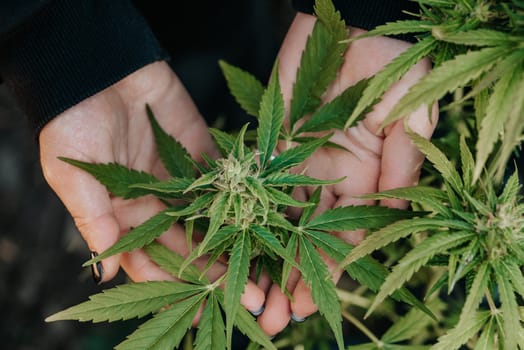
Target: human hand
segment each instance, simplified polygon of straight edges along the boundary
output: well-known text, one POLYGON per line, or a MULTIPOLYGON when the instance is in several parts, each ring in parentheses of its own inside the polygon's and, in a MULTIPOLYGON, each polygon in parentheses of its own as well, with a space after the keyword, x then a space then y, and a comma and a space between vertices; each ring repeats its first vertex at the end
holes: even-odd
MULTIPOLYGON (((102 252, 114 244, 120 237, 164 208, 163 204, 152 196, 129 200, 111 197, 104 186, 89 174, 56 158, 62 156, 87 162, 102 163, 114 162, 164 178, 168 176, 158 156, 152 131, 145 113, 145 103, 150 104, 161 127, 185 146, 193 158, 198 160, 203 152, 216 157, 218 153, 207 131, 207 126, 181 83, 165 62, 158 62, 143 67, 117 83, 67 110, 45 126, 40 134, 41 162, 45 178, 66 206, 91 251, 102 252)), ((102 261, 103 271, 100 281, 106 281, 114 277, 121 265, 133 281, 160 280, 174 279, 151 261, 141 249, 110 257, 102 261)), ((157 240, 164 245, 184 256, 188 254, 184 229, 178 225, 174 225, 157 240)), ((264 293, 252 282, 248 282, 241 302, 249 310, 259 310, 264 302, 264 293)), ((217 263, 210 269, 208 278, 214 280, 225 272, 225 266, 217 263)))
MULTIPOLYGON (((358 198, 359 195, 400 187, 412 186, 417 183, 424 158, 407 136, 404 129, 404 121, 399 120, 380 131, 380 126, 392 108, 415 82, 430 70, 430 61, 426 59, 416 65, 385 93, 382 99, 366 117, 355 126, 345 131, 335 130, 331 140, 350 151, 326 147, 317 151, 302 167, 309 176, 322 179, 334 179, 346 177, 344 181, 324 188, 316 214, 333 207, 352 205, 374 204, 375 202, 358 198)), ((360 80, 371 76, 381 70, 384 66, 410 46, 407 42, 385 37, 372 37, 352 42, 345 55, 345 59, 335 82, 331 85, 323 98, 324 102, 329 101, 346 89, 360 80)), ((287 287, 294 297, 292 303, 282 292, 278 285, 267 286, 266 309, 258 319, 259 324, 268 334, 273 335, 281 331, 289 322, 291 315, 296 319, 303 319, 318 310, 312 300, 310 291, 295 269, 289 278, 287 287)), ((316 17, 304 14, 298 14, 290 28, 279 52, 279 75, 287 112, 289 109, 295 75, 308 36, 312 31, 316 17)), ((410 115, 407 122, 410 128, 426 138, 430 137, 436 125, 437 109, 435 104, 430 118, 427 106, 422 107, 410 115)), ((332 233, 352 244, 358 244, 362 239, 365 232, 335 232, 332 233)), ((337 263, 320 252, 337 282, 342 272, 336 270, 337 263)), ((407 208, 408 202, 398 200, 382 200, 379 205, 401 208, 407 208)), ((303 188, 295 194, 299 200, 307 200, 313 189, 303 188)), ((366 31, 350 27, 350 36, 358 36, 366 31)))

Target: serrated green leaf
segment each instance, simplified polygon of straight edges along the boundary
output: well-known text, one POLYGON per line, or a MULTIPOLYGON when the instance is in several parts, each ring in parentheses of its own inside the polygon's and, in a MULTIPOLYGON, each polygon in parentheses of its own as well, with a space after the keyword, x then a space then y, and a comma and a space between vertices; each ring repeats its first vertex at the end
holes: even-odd
POLYGON ((156 242, 152 242, 144 247, 143 249, 156 264, 176 278, 179 278, 185 281, 197 284, 210 284, 209 280, 204 276, 201 276, 201 273, 196 266, 190 265, 183 268, 183 265, 185 261, 184 257, 183 257, 164 246, 156 242))
POLYGON ((251 176, 247 176, 249 177, 246 177, 246 182, 247 187, 254 197, 258 198, 259 201, 262 206, 265 210, 269 210, 269 195, 267 190, 260 181, 259 179, 251 176))
POLYGON ((187 331, 191 328, 191 324, 200 306, 208 292, 204 292, 172 305, 168 309, 157 314, 150 320, 141 325, 135 332, 128 336, 126 340, 115 347, 116 350, 130 350, 143 349, 160 350, 171 349, 178 346, 187 331))
POLYGON ((458 55, 454 58, 443 63, 434 69, 411 88, 401 99, 383 122, 382 126, 388 125, 394 121, 406 116, 424 104, 429 105, 449 92, 467 84, 495 65, 499 59, 507 55, 510 51, 497 48, 488 47, 477 51, 471 51, 465 54, 458 55))
POLYGON ((226 339, 224 331, 225 327, 216 295, 212 292, 208 298, 200 319, 194 345, 195 345, 194 350, 222 350, 226 348, 226 339))
POLYGON ((206 233, 206 237, 210 237, 217 232, 220 227, 224 222, 228 214, 229 209, 231 205, 231 194, 228 192, 219 192, 216 196, 208 211, 208 215, 210 219, 209 227, 206 233))
MULTIPOLYGON (((293 232, 289 238, 286 248, 286 255, 294 257, 297 255, 298 239, 298 233, 293 232)), ((286 261, 284 261, 282 269, 282 273, 281 286, 282 291, 284 291, 288 280, 290 275, 293 264, 286 261)))
POLYGON ((475 165, 475 160, 474 162, 473 156, 466 142, 464 135, 461 135, 460 140, 459 148, 460 150, 461 168, 463 181, 466 191, 470 190, 473 185, 473 177, 475 165))
POLYGON ((463 184, 460 176, 452 163, 447 158, 444 153, 437 148, 433 143, 416 133, 410 130, 409 129, 406 133, 417 147, 435 167, 446 181, 449 182, 453 189, 458 193, 462 193, 463 184))
POLYGON ((97 294, 90 296, 90 300, 66 309, 46 318, 46 322, 52 322, 60 320, 77 320, 83 322, 87 321, 100 322, 106 321, 111 322, 118 320, 125 320, 142 317, 150 313, 155 312, 167 305, 191 296, 202 291, 203 287, 178 282, 158 281, 151 281, 147 282, 133 283, 120 285, 97 294))
POLYGON ((179 194, 185 191, 194 180, 187 178, 173 178, 164 181, 160 181, 153 183, 138 183, 130 185, 129 188, 133 188, 147 190, 157 196, 161 196, 165 194, 179 194))
POLYGON ((358 40, 369 37, 378 36, 383 36, 404 34, 415 33, 420 33, 429 31, 433 27, 433 23, 429 21, 411 20, 404 20, 402 21, 390 22, 376 27, 368 32, 351 39, 353 41, 358 40))
POLYGON ((398 221, 379 230, 366 237, 358 246, 356 246, 340 265, 345 266, 391 243, 415 233, 427 230, 438 230, 444 228, 464 229, 467 230, 472 228, 461 221, 453 220, 448 220, 433 218, 414 218, 416 219, 398 221))
POLYGON ((310 177, 302 174, 284 173, 274 173, 269 175, 263 179, 263 184, 269 186, 292 186, 296 187, 301 186, 311 186, 326 185, 335 184, 344 180, 345 177, 333 180, 323 180, 310 177))
POLYGON ((262 83, 251 74, 237 67, 233 66, 222 60, 219 60, 219 65, 226 79, 229 90, 241 107, 249 114, 256 117, 258 116, 260 102, 264 91, 264 87, 262 83))
POLYGON ((304 202, 296 200, 289 195, 281 191, 271 187, 266 187, 265 189, 271 202, 274 203, 286 206, 298 207, 299 208, 311 206, 312 204, 308 202, 304 202))
POLYGON ((164 166, 170 175, 174 177, 187 178, 193 178, 195 175, 192 162, 188 160, 192 157, 183 146, 176 140, 162 129, 155 117, 149 105, 146 105, 146 110, 153 132, 158 154, 164 166))
POLYGON ((505 274, 505 270, 495 263, 493 266, 501 303, 501 307, 503 320, 504 344, 505 349, 517 349, 518 339, 519 333, 522 332, 522 327, 520 321, 520 317, 517 300, 513 290, 512 284, 505 274))
POLYGON ((521 187, 522 187, 519 181, 519 175, 518 170, 515 170, 513 174, 507 180, 502 193, 501 194, 498 199, 500 203, 510 203, 514 201, 518 196, 520 192, 521 187))
POLYGON ((478 136, 477 145, 476 144, 477 151, 476 155, 477 161, 474 174, 476 179, 478 179, 491 152, 496 141, 501 138, 504 131, 506 122, 511 116, 512 110, 515 110, 515 103, 522 92, 517 90, 521 76, 514 71, 510 71, 501 77, 494 87, 493 92, 490 97, 488 103, 485 116, 482 121, 478 136))
POLYGON ((215 141, 219 147, 221 151, 223 156, 226 156, 232 152, 235 142, 235 138, 231 135, 223 131, 213 128, 209 128, 209 131, 215 141))
POLYGON ((295 255, 290 255, 282 245, 278 239, 268 230, 264 227, 259 225, 251 225, 249 228, 263 245, 268 248, 274 252, 292 266, 299 268, 295 262, 295 255))
POLYGON ((248 235, 246 231, 239 233, 231 251, 226 279, 226 283, 224 299, 224 308, 226 315, 226 332, 228 348, 231 348, 232 330, 235 323, 238 311, 240 307, 240 299, 247 282, 249 272, 251 248, 251 243, 248 235))
MULTIPOLYGON (((374 292, 378 291, 388 274, 388 269, 370 256, 366 256, 345 267, 345 269, 352 278, 361 284, 366 286, 374 292)), ((346 242, 332 235, 320 231, 308 230, 303 232, 316 246, 324 251, 338 263, 341 263, 348 255, 353 247, 346 242)), ((392 294, 392 298, 416 307, 435 320, 433 313, 410 292, 406 288, 402 288, 392 294)))
POLYGON ((307 143, 302 144, 284 151, 278 155, 272 160, 267 168, 263 174, 264 178, 268 176, 272 173, 278 171, 282 171, 293 167, 300 164, 305 160, 311 156, 318 148, 322 146, 328 141, 331 136, 331 134, 314 140, 307 143))
POLYGON ((279 133, 284 121, 284 103, 279 81, 278 70, 278 61, 274 66, 270 82, 261 99, 259 113, 259 126, 257 130, 258 150, 260 153, 260 168, 263 169, 266 167, 267 163, 272 156, 277 144, 279 136, 279 133))
POLYGON ((513 37, 507 33, 498 30, 484 29, 479 29, 463 31, 444 31, 439 27, 433 27, 432 32, 433 36, 439 40, 461 45, 474 46, 496 46, 511 45, 517 42, 516 38, 513 37))
POLYGON ((292 129, 298 119, 311 112, 321 103, 321 97, 329 85, 335 77, 337 72, 343 61, 343 54, 349 44, 342 42, 348 35, 345 23, 341 19, 339 13, 335 11, 333 4, 329 1, 322 0, 316 3, 315 10, 318 19, 315 23, 312 34, 307 40, 293 88, 293 97, 291 101, 289 120, 292 129))
POLYGON ((472 284, 461 311, 459 321, 456 327, 462 327, 463 324, 467 322, 467 320, 474 316, 477 311, 478 311, 478 307, 483 298, 491 276, 489 275, 491 274, 489 266, 487 263, 483 263, 477 270, 472 284))
POLYGON ((215 192, 208 192, 198 197, 187 206, 181 209, 175 210, 171 209, 166 212, 167 215, 178 217, 191 215, 198 212, 202 210, 202 211, 208 208, 209 204, 211 204, 217 195, 215 192))
POLYGON ((184 192, 185 193, 187 193, 193 190, 203 187, 211 185, 216 179, 218 176, 218 171, 214 170, 204 174, 195 180, 188 186, 184 192))
POLYGON ((139 188, 132 188, 129 186, 139 183, 154 183, 158 182, 158 179, 152 175, 144 172, 131 169, 119 164, 114 163, 98 164, 94 164, 63 157, 58 157, 60 160, 77 167, 87 172, 93 176, 115 196, 127 199, 135 198, 149 194, 149 192, 139 188))
POLYGON ((495 336, 495 328, 496 330, 495 324, 496 322, 491 317, 487 324, 484 328, 475 346, 474 350, 491 350, 496 349, 495 336))
POLYGON ((249 123, 245 123, 239 131, 236 137, 231 154, 236 158, 241 160, 245 158, 248 153, 250 153, 250 150, 246 147, 245 142, 245 134, 246 134, 249 123))
POLYGON ((479 312, 469 319, 468 319, 467 323, 462 326, 464 327, 455 327, 442 336, 438 338, 438 343, 431 347, 431 350, 457 350, 470 339, 477 334, 482 327, 483 327, 490 317, 490 311, 486 311, 484 312, 479 312))
POLYGON ((314 248, 308 240, 303 237, 299 237, 299 248, 300 264, 303 278, 310 289, 313 300, 318 307, 320 314, 323 315, 330 326, 335 336, 339 349, 344 349, 342 330, 342 325, 341 308, 340 303, 336 294, 336 288, 328 270, 320 255, 314 248))
POLYGON ((295 232, 299 233, 300 232, 299 228, 293 225, 290 221, 285 218, 284 217, 282 213, 275 212, 273 211, 269 211, 268 214, 267 225, 269 226, 278 227, 286 230, 290 232, 295 232))
POLYGON ((135 249, 144 247, 165 232, 179 219, 175 216, 166 215, 169 209, 165 210, 160 212, 133 229, 123 236, 113 245, 105 251, 84 263, 83 266, 88 266, 108 257, 117 254, 124 252, 129 252, 135 249))
POLYGON ((373 76, 363 93, 361 98, 343 128, 348 129, 363 113, 370 106, 386 91, 397 81, 414 65, 429 54, 437 45, 437 41, 430 37, 427 37, 412 46, 394 59, 379 72, 373 76))
POLYGON ((314 204, 310 206, 305 208, 304 209, 301 214, 299 221, 299 225, 302 226, 306 225, 307 221, 309 221, 312 216, 319 205, 322 188, 323 187, 319 186, 314 191, 309 197, 308 202, 314 204))
MULTIPOLYGON (((392 326, 385 332, 381 338, 382 341, 386 343, 395 343, 412 339, 432 323, 432 319, 426 315, 419 309, 413 308, 404 316, 396 320, 392 326)), ((437 303, 433 302, 433 307, 435 307, 437 303)))
POLYGON ((368 310, 366 315, 368 315, 388 296, 400 287, 413 276, 412 275, 428 262, 430 258, 438 254, 443 253, 469 240, 475 233, 464 231, 451 233, 445 232, 436 234, 428 238, 416 246, 403 257, 393 269, 391 273, 386 279, 379 292, 375 298, 371 306, 368 310))
POLYGON ((508 258, 500 261, 500 269, 503 269, 504 276, 508 277, 511 281, 514 290, 524 298, 524 277, 521 270, 521 267, 518 262, 508 258))
MULTIPOLYGON (((303 132, 315 132, 326 131, 332 129, 343 129, 350 113, 354 110, 358 103, 364 90, 368 85, 369 79, 363 79, 356 83, 356 84, 345 89, 342 93, 313 113, 313 115, 302 124, 295 133, 295 136, 303 132)), ((359 120, 365 116, 364 113, 360 113, 355 117, 355 122, 359 120)))
POLYGON ((360 229, 375 229, 386 226, 396 221, 403 219, 411 218, 415 216, 419 216, 422 213, 379 206, 369 206, 363 205, 361 206, 349 206, 336 208, 327 210, 318 215, 305 225, 305 229, 310 229, 330 231, 350 231, 360 229))
POLYGON ((444 203, 446 202, 448 198, 445 192, 437 188, 419 185, 419 186, 412 187, 398 188, 360 196, 360 198, 367 199, 381 200, 382 199, 401 199, 406 200, 424 205, 445 216, 449 216, 449 210, 444 203))

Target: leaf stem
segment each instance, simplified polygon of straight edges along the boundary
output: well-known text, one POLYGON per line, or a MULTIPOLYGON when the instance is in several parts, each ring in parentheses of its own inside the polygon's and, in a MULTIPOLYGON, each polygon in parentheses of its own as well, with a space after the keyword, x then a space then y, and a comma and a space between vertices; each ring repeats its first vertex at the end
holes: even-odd
POLYGON ((491 311, 492 315, 494 315, 498 314, 499 311, 495 304, 495 303, 491 294, 488 288, 486 288, 484 293, 488 304, 491 311))
POLYGON ((345 310, 341 311, 343 317, 353 324, 356 327, 374 343, 376 344, 379 349, 383 346, 383 342, 361 322, 360 321, 345 310))

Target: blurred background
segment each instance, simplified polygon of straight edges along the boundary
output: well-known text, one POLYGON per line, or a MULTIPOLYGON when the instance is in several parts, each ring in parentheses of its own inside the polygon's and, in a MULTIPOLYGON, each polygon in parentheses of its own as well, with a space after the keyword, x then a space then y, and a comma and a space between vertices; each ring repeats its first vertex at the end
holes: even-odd
MULTIPOLYGON (((80 267, 88 259, 89 251, 61 203, 45 182, 41 173, 38 156, 38 146, 26 120, 5 86, 0 85, 0 328, 1 348, 10 350, 109 349, 121 342, 141 321, 116 322, 112 325, 71 322, 44 323, 45 316, 85 300, 90 295, 123 281, 125 277, 121 274, 114 281, 98 287, 92 280, 90 270, 80 267)), ((266 81, 280 44, 295 13, 288 0, 253 0, 248 1, 208 1, 188 2, 135 1, 162 43, 172 54, 172 66, 186 86, 202 113, 211 123, 218 118, 230 129, 250 120, 237 106, 228 92, 217 63, 220 58, 253 73, 262 81, 266 81)))

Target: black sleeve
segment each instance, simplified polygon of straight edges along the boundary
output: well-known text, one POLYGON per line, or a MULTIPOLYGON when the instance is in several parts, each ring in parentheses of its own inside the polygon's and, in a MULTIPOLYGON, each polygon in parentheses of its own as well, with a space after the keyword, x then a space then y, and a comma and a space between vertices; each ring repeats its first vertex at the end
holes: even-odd
MULTIPOLYGON (((340 12, 345 22, 349 25, 363 29, 370 30, 379 25, 398 20, 416 19, 408 13, 418 13, 419 9, 417 2, 407 0, 333 0, 334 5, 340 12)), ((293 0, 293 6, 297 11, 312 14, 315 0, 293 0)), ((405 40, 412 41, 415 40, 409 36, 400 36, 397 38, 405 40)))
POLYGON ((28 117, 31 124, 37 132, 52 118, 72 106, 118 81, 138 69, 154 61, 167 59, 168 55, 161 48, 145 21, 128 0, 63 0, 41 1, 19 1, 11 0, 2 3, 0 9, 0 75, 17 99, 20 106, 28 117))

